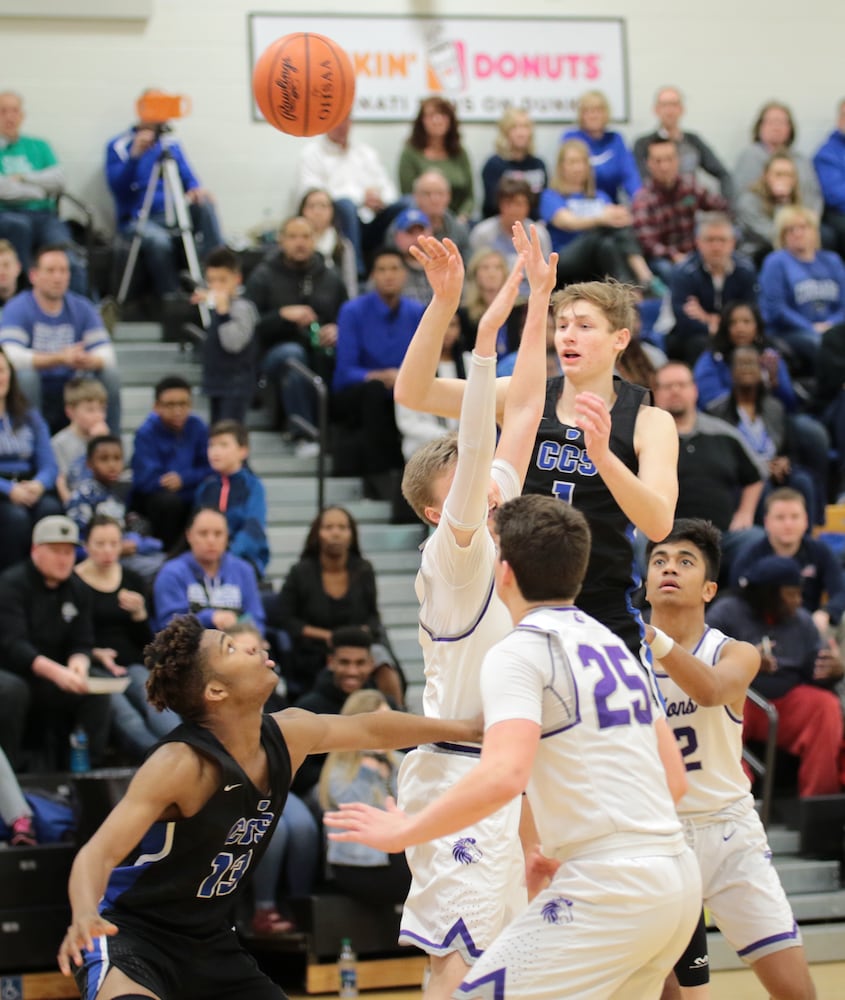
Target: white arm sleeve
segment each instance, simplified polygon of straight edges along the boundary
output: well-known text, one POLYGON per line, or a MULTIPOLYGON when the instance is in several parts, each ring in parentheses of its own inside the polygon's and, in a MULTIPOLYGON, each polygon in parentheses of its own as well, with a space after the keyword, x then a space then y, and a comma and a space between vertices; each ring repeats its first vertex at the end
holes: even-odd
POLYGON ((484 524, 487 518, 490 472, 495 451, 496 437, 495 409, 496 399, 496 357, 482 357, 473 352, 468 381, 462 404, 458 436, 458 460, 454 478, 444 505, 444 515, 450 524, 461 530, 471 530, 484 524))

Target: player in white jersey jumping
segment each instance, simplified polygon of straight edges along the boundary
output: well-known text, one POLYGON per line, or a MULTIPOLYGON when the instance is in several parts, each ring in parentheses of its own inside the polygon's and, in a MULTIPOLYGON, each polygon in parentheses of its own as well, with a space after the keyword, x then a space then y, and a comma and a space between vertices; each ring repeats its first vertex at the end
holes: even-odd
MULTIPOLYGON (((720 556, 720 533, 707 521, 679 518, 666 540, 648 545, 647 599, 652 609, 651 623, 646 629, 669 722, 682 750, 689 788, 676 807, 701 867, 704 901, 726 939, 757 975, 774 1000, 813 1000, 815 994, 797 924, 771 860, 771 852, 741 764, 743 707, 747 689, 760 667, 760 653, 749 643, 735 641, 705 624, 705 609, 716 595, 720 556)), ((696 996, 694 989, 683 996, 696 996)))
POLYGON ((386 813, 357 803, 325 817, 327 825, 342 829, 329 837, 360 841, 393 851, 469 826, 508 802, 525 787, 546 854, 561 863, 550 883, 503 931, 475 965, 453 996, 465 998, 547 1000, 576 997, 582 1000, 649 1000, 659 997, 665 977, 688 942, 699 915, 701 883, 694 855, 686 844, 666 781, 685 780, 677 746, 664 766, 654 723, 656 709, 646 674, 621 639, 573 605, 586 569, 591 537, 583 514, 554 498, 528 494, 502 505, 495 514, 496 589, 517 627, 485 655, 481 680, 486 732, 479 766, 412 816, 391 805, 386 813))
MULTIPOLYGON (((429 716, 446 717, 459 707, 470 716, 481 711, 480 670, 483 656, 511 627, 510 616, 494 593, 495 546, 487 526, 489 510, 520 494, 542 408, 545 382, 545 338, 549 301, 556 277, 556 254, 546 263, 534 232, 530 241, 521 225, 514 230, 514 244, 521 256, 511 275, 480 321, 457 435, 448 435, 423 447, 409 461, 403 479, 403 493, 422 520, 437 526, 424 546, 416 586, 420 607, 420 638, 425 664, 424 713, 429 716), (496 443, 496 335, 513 308, 524 266, 532 291, 498 447, 496 443)), ((519 833, 521 806, 519 794, 494 815, 454 836, 420 845, 406 852, 413 879, 401 922, 400 941, 420 947, 430 955, 430 973, 425 991, 426 1000, 447 1000, 468 969, 509 920, 527 904, 519 833)), ((460 301, 464 272, 456 246, 424 238, 411 251, 425 267, 434 294, 405 357, 397 381, 419 377, 435 342, 440 343, 460 301)), ((480 746, 443 745, 423 747, 408 754, 399 776, 399 800, 404 808, 416 812, 478 765, 480 746)))

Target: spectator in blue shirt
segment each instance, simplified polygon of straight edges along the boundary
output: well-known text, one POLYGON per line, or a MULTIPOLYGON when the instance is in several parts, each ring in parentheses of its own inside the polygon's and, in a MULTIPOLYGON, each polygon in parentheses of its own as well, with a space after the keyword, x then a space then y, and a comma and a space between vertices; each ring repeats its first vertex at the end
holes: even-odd
POLYGON ((190 385, 180 376, 166 376, 156 385, 154 408, 136 432, 131 466, 133 486, 130 502, 133 509, 147 518, 153 535, 161 540, 166 550, 170 550, 181 536, 193 507, 196 489, 211 471, 207 460, 208 434, 206 424, 191 411, 192 397, 190 385))
POLYGON ((398 371, 425 307, 421 304, 402 295, 407 273, 401 253, 395 249, 383 249, 375 257, 371 274, 372 291, 344 304, 339 312, 332 406, 335 419, 349 432, 334 455, 334 475, 363 475, 367 492, 375 499, 391 498, 390 470, 403 468, 401 444, 394 417, 393 388, 398 371))
POLYGON ((196 494, 196 506, 216 509, 225 514, 229 532, 229 551, 249 562, 260 579, 271 557, 266 533, 267 517, 266 493, 263 483, 248 467, 249 445, 248 431, 244 425, 232 420, 222 420, 212 425, 209 432, 208 459, 212 472, 199 487, 196 494))
POLYGON ((205 627, 225 631, 239 622, 252 622, 263 636, 265 624, 265 613, 259 593, 254 569, 249 563, 227 551, 228 533, 225 515, 213 509, 201 508, 194 513, 186 531, 189 550, 164 564, 154 582, 155 629, 163 629, 175 616, 193 613, 205 627))
POLYGON ((642 185, 641 179, 633 154, 627 146, 619 133, 607 130, 610 114, 610 107, 607 98, 600 90, 590 90, 581 95, 578 103, 577 114, 578 129, 564 131, 561 137, 561 142, 571 139, 579 139, 586 143, 590 151, 590 161, 593 168, 598 189, 608 195, 612 202, 618 202, 621 189, 631 200, 642 185))
POLYGON ((812 160, 818 176, 824 202, 824 212, 823 221, 832 242, 825 244, 834 247, 841 257, 845 257, 845 99, 839 102, 837 127, 820 147, 812 160))

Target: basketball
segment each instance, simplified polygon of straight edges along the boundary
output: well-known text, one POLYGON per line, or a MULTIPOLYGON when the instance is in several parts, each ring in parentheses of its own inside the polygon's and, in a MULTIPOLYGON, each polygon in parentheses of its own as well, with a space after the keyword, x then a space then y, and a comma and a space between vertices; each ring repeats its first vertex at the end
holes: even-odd
POLYGON ((353 66, 345 51, 332 39, 316 33, 297 32, 283 36, 269 45, 259 58, 253 71, 253 92, 259 108, 265 119, 276 128, 288 134, 302 137, 322 134, 333 128, 348 115, 354 98, 355 84, 353 66))

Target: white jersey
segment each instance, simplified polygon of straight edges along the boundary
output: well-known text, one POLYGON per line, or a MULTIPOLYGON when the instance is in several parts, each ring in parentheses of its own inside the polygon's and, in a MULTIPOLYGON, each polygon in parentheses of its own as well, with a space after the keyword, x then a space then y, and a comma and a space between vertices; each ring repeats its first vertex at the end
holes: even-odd
POLYGON ((657 713, 646 673, 619 637, 576 607, 536 608, 485 657, 481 676, 486 728, 505 720, 528 719, 541 725, 541 736, 528 793, 544 852, 561 860, 611 852, 618 856, 678 854, 684 850, 684 840, 660 757, 653 723, 657 713))
MULTIPOLYGON (((742 715, 736 716, 729 706, 701 707, 668 676, 660 663, 656 661, 654 672, 665 702, 667 719, 679 743, 687 772, 688 790, 677 805, 678 814, 687 819, 714 815, 734 806, 753 806, 750 783, 741 766, 742 750, 742 715)), ((716 664, 724 646, 732 640, 718 629, 707 627, 692 654, 712 667, 716 664)))
MULTIPOLYGON (((510 615, 496 594, 494 586, 495 546, 486 524, 479 526, 467 547, 459 546, 443 512, 443 518, 423 548, 421 566, 414 584, 420 604, 419 639, 424 659, 426 681, 423 698, 424 715, 433 717, 448 718, 472 717, 481 711, 480 672, 483 655, 513 627, 510 615)), ((496 459, 491 472, 501 491, 502 503, 521 494, 517 473, 509 463, 496 459)))

